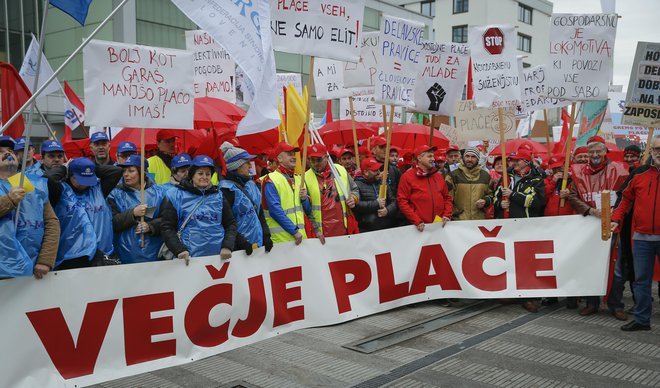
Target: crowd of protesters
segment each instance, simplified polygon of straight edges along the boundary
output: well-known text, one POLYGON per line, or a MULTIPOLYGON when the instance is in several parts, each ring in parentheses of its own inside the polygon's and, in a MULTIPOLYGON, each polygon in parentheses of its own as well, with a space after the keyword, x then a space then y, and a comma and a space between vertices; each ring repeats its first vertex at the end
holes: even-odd
MULTIPOLYGON (((270 252, 277 243, 314 238, 325 244, 325 238, 410 225, 423 233, 426 224, 452 221, 573 215, 601 217, 600 193, 605 190, 613 191, 612 230, 621 236, 613 252, 618 258, 606 306, 617 320, 628 320, 622 300, 625 281, 630 282, 635 301, 634 320, 621 327, 626 331, 649 330, 652 298, 651 285, 655 258, 660 252, 660 207, 656 207, 660 194, 660 138, 654 138, 648 163, 640 166, 641 149, 633 144, 624 150, 624 163, 610 160, 605 141, 596 135, 572 154, 570 174, 564 177, 564 156, 554 154, 544 164, 531 147, 523 146, 506 157, 506 167, 499 156, 488 162, 482 147, 436 149, 426 144, 406 153, 392 146, 387 154, 387 141, 381 136, 369 140, 370 149, 314 144, 307 151, 309 169, 301 175, 294 172, 301 162, 297 156, 300 150, 283 142, 261 155, 250 155, 235 138, 222 144, 220 158, 201 155, 176 154, 176 132, 162 131, 157 134, 157 154, 143 160, 133 142, 120 143, 113 161, 108 137, 100 131, 92 135, 90 147, 95 157, 67 159, 62 144, 53 139, 42 142, 39 157, 35 159, 35 147, 21 138, 0 137, 0 244, 4 253, 0 265, 0 277, 34 276, 39 279, 50 271, 95 266, 145 262, 177 258, 187 261, 192 257, 219 255, 226 260, 238 249, 249 254, 259 246, 270 252), (24 175, 34 189, 26 190, 8 181, 18 173, 24 152, 28 153, 24 175), (356 165, 355 151, 360 156, 360 166, 356 165)), ((601 296, 585 296, 581 316, 599 312, 601 296)), ((556 297, 542 300, 523 300, 523 308, 536 313, 541 303, 556 303, 556 297)), ((567 298, 567 307, 577 309, 579 298, 567 298)))

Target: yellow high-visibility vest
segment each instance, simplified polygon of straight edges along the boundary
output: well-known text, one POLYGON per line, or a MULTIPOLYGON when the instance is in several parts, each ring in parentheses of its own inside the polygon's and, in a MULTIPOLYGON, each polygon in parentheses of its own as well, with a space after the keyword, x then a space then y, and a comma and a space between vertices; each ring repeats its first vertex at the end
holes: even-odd
POLYGON ((161 184, 165 184, 170 182, 171 170, 165 163, 157 154, 147 159, 149 165, 148 172, 153 174, 155 183, 160 185, 161 184))
MULTIPOLYGON (((268 174, 271 181, 274 185, 279 195, 281 207, 287 216, 298 228, 304 239, 307 238, 305 230, 304 216, 304 212, 300 198, 300 185, 301 181, 299 176, 294 176, 294 189, 292 189, 286 177, 279 170, 268 174)), ((289 241, 294 241, 295 237, 289 233, 274 219, 270 215, 268 209, 264 209, 264 213, 266 221, 271 233, 271 240, 275 243, 279 243, 289 241)))
MULTIPOLYGON (((308 193, 310 198, 312 210, 312 218, 318 223, 322 234, 322 220, 321 195, 319 187, 318 177, 312 169, 309 169, 305 174, 305 181, 308 193)), ((347 222, 346 213, 347 215, 346 203, 347 195, 342 190, 336 178, 335 180, 335 184, 340 200, 342 208, 344 225, 347 229, 347 222)), ((341 165, 335 164, 336 169, 339 173, 341 181, 346 189, 350 190, 348 174, 345 168, 341 165)))

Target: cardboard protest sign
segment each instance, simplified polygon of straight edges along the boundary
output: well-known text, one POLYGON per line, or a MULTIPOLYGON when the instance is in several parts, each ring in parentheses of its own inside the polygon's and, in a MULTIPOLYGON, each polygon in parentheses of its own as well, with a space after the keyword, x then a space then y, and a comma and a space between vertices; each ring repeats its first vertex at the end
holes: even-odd
POLYGON ((351 94, 350 90, 345 88, 343 83, 344 75, 343 77, 344 62, 330 59, 320 58, 315 58, 313 71, 314 75, 314 83, 317 100, 327 100, 349 96, 351 94))
POLYGON ((234 103, 236 102, 235 84, 235 69, 236 65, 226 50, 212 38, 213 37, 203 30, 185 31, 186 45, 186 49, 193 52, 193 66, 194 88, 195 97, 210 97, 222 99, 234 103))
POLYGON ((474 97, 477 107, 495 107, 518 106, 521 99, 519 75, 516 54, 516 37, 514 27, 506 25, 471 26, 468 36, 472 59, 472 81, 474 97))
POLYGON ((271 31, 274 49, 280 51, 346 61, 358 62, 360 50, 360 37, 362 29, 365 0, 279 0, 270 2, 271 14, 271 31))
MULTIPOLYGON (((374 95, 367 95, 365 96, 355 96, 353 99, 353 105, 356 121, 365 122, 370 122, 383 123, 382 106, 374 102, 374 95)), ((348 98, 342 98, 340 101, 340 120, 351 119, 351 118, 348 98)), ((401 123, 403 115, 401 107, 395 105, 394 114, 394 123, 401 123)), ((389 119, 389 107, 388 109, 388 121, 389 119)))
POLYGON ((660 43, 638 42, 637 48, 631 74, 623 117, 624 124, 639 125, 649 127, 660 127, 660 43))
POLYGON ((603 100, 607 98, 608 87, 612 74, 612 65, 614 49, 614 42, 618 18, 617 14, 553 14, 551 19, 547 82, 546 89, 548 97, 568 99, 573 101, 582 100, 603 100))
POLYGON ((456 101, 461 99, 467 75, 470 52, 469 48, 466 44, 448 43, 424 42, 421 51, 421 57, 416 67, 417 73, 414 92, 414 106, 412 110, 426 113, 453 116, 456 101))
POLYGON ((193 129, 193 110, 194 102, 193 79, 193 54, 187 51, 95 40, 93 40, 83 49, 85 98, 85 125, 128 127, 193 129))
MULTIPOLYGON (((484 140, 499 140, 500 136, 498 108, 478 108, 473 100, 465 100, 456 102, 455 119, 455 125, 458 132, 458 141, 484 140)), ((503 108, 503 122, 504 136, 505 140, 516 138, 515 108, 503 108)))
POLYGON ((546 65, 541 65, 523 69, 520 65, 521 77, 521 100, 520 111, 523 113, 530 113, 534 111, 539 111, 569 105, 571 101, 548 97, 545 88, 545 84, 547 77, 547 70, 546 65))
POLYGON ((459 146, 468 144, 466 142, 462 142, 459 138, 458 130, 455 128, 446 124, 442 123, 441 122, 439 129, 440 132, 447 137, 452 145, 457 145, 459 146))
POLYGON ((380 32, 376 31, 370 32, 363 32, 361 40, 360 59, 356 62, 345 62, 344 67, 344 86, 348 88, 351 87, 371 87, 372 91, 369 93, 373 95, 373 89, 375 82, 379 53, 380 32))
POLYGON ((414 89, 416 73, 416 66, 421 58, 421 53, 424 25, 420 23, 390 16, 383 16, 380 33, 379 52, 375 90, 375 102, 383 104, 391 104, 400 106, 413 107, 414 89))

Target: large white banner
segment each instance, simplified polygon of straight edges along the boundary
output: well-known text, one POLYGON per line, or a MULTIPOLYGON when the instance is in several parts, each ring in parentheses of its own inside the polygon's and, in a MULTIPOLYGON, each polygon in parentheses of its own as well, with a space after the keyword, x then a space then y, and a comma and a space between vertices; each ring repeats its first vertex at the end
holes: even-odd
MULTIPOLYGON (((365 122, 383 123, 382 105, 374 102, 374 95, 365 95, 363 96, 357 96, 353 97, 353 104, 355 119, 356 121, 365 122)), ((349 98, 340 98, 340 120, 351 119, 349 98)), ((399 106, 394 106, 394 123, 402 123, 403 117, 403 109, 399 106)), ((387 107, 387 119, 389 120, 390 107, 387 107)))
POLYGON ((427 41, 423 43, 420 60, 416 66, 417 72, 414 93, 414 106, 412 110, 425 113, 451 116, 454 115, 455 101, 461 99, 466 81, 470 54, 469 45, 454 43, 439 43, 427 41))
POLYGON ((236 64, 225 49, 213 39, 213 37, 203 30, 185 31, 186 43, 186 49, 193 52, 193 65, 194 87, 195 97, 210 97, 222 99, 230 102, 235 103, 236 99, 235 87, 236 83, 235 70, 236 64))
POLYGON ((634 61, 631 73, 624 113, 623 120, 625 124, 642 125, 648 127, 656 127, 660 126, 660 43, 638 42, 634 61))
POLYGON ((241 68, 246 76, 243 80, 244 101, 250 101, 251 105, 237 129, 237 136, 266 131, 275 127, 281 122, 277 106, 276 73, 270 30, 270 6, 268 0, 235 1, 211 0, 171 0, 177 7, 202 29, 208 32, 218 43, 222 45, 241 68))
POLYGON ((363 32, 361 42, 360 57, 357 62, 345 62, 344 67, 344 87, 371 87, 372 91, 369 93, 373 95, 373 88, 375 84, 379 53, 380 31, 373 31, 371 32, 363 32))
POLYGON ((513 26, 503 25, 489 25, 487 26, 474 26, 469 29, 468 39, 472 58, 472 72, 473 98, 479 108, 516 106, 520 105, 521 96, 519 75, 516 56, 516 34, 513 26))
POLYGON ((188 51, 96 40, 92 40, 83 50, 85 98, 85 124, 92 126, 114 126, 144 128, 162 128, 189 129, 193 128, 194 93, 193 88, 193 66, 192 53, 188 51))
POLYGON ((299 247, 291 243, 278 244, 269 254, 259 248, 250 257, 236 251, 231 260, 223 262, 218 257, 194 258, 188 267, 180 260, 64 271, 48 275, 42 280, 27 278, 0 281, 0 308, 2 315, 0 341, 11 355, 0 362, 0 387, 82 386, 190 362, 301 328, 336 324, 408 304, 438 298, 504 298, 603 295, 606 289, 610 243, 600 239, 600 219, 577 216, 449 222, 445 228, 432 223, 421 233, 411 226, 344 237, 327 238, 324 246, 317 239, 305 240, 299 247))
POLYGON ((548 97, 547 95, 545 86, 547 75, 546 65, 541 65, 528 68, 523 68, 520 62, 519 70, 521 73, 521 91, 522 103, 520 107, 520 112, 525 113, 530 113, 534 111, 541 111, 545 109, 550 109, 569 105, 571 101, 548 97))
MULTIPOLYGON (((457 130, 458 140, 464 142, 478 140, 500 141, 500 130, 498 108, 478 108, 473 100, 464 100, 456 102, 455 119, 455 126, 457 130)), ((504 137, 506 140, 516 138, 515 108, 503 108, 503 123, 504 137)))
POLYGON ((549 97, 566 99, 574 101, 583 100, 607 100, 608 86, 611 79, 615 37, 618 18, 617 14, 553 14, 551 20, 546 90, 549 97))
POLYGON ((414 90, 417 64, 421 59, 421 52, 424 30, 424 25, 421 23, 385 15, 382 20, 380 32, 379 47, 379 54, 377 66, 377 74, 375 88, 375 99, 377 103, 410 107, 414 107, 414 90))
POLYGON ((286 52, 356 62, 359 57, 360 46, 365 0, 274 0, 270 2, 272 18, 270 26, 273 38, 273 45, 276 50, 286 52))
MULTIPOLYGON (((45 54, 42 54, 40 67, 36 65, 39 61, 38 55, 41 49, 40 45, 35 36, 31 34, 32 40, 25 54, 22 65, 19 71, 19 74, 29 89, 33 93, 43 85, 47 79, 51 77, 54 73, 54 72, 47 59, 45 54), (37 88, 35 90, 35 81, 37 73, 37 67, 39 67, 39 76, 37 88)), ((56 77, 45 89, 39 96, 43 97, 61 90, 63 88, 56 77)))

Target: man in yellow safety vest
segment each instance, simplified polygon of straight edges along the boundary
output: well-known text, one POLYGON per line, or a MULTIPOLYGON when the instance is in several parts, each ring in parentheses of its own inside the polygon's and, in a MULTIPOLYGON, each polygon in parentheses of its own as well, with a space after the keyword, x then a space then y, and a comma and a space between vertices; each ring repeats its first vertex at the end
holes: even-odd
POLYGON ((154 175, 154 181, 158 184, 165 184, 170 182, 172 157, 176 154, 175 140, 178 136, 173 130, 160 130, 157 134, 157 144, 158 150, 157 154, 149 158, 148 159, 148 172, 154 175))

